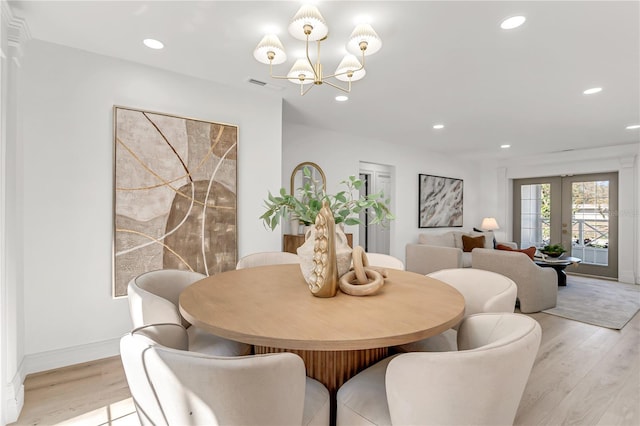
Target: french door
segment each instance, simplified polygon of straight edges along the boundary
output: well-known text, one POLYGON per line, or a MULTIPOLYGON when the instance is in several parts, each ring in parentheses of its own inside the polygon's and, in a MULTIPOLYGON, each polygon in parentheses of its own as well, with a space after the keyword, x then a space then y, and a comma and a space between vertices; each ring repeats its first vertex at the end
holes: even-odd
POLYGON ((513 208, 514 226, 513 232, 514 238, 522 248, 533 246, 540 248, 548 244, 562 244, 567 251, 566 255, 582 259, 577 268, 570 268, 573 272, 604 277, 617 278, 618 272, 618 257, 617 242, 618 176, 616 172, 595 174, 535 178, 514 180, 513 208))

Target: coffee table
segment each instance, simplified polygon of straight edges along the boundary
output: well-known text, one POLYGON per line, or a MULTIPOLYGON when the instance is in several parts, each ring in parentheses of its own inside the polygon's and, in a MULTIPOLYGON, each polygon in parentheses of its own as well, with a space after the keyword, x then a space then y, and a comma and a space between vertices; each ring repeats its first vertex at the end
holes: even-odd
POLYGON ((534 262, 539 266, 544 267, 551 267, 556 271, 558 279, 558 286, 566 286, 566 278, 567 280, 565 269, 567 266, 580 263, 582 259, 568 256, 562 256, 558 258, 554 258, 548 257, 546 259, 540 258, 534 258, 534 262))

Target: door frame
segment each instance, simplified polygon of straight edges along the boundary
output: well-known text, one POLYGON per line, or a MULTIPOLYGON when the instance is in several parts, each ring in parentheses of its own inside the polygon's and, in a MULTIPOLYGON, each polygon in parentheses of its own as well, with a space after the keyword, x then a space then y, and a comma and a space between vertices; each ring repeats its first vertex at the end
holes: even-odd
POLYGON ((609 231, 608 262, 607 266, 581 263, 571 268, 571 272, 607 278, 618 278, 618 272, 618 171, 610 172, 541 177, 518 179, 513 179, 513 239, 521 248, 521 185, 550 184, 551 195, 550 202, 551 207, 550 222, 550 243, 560 243, 569 250, 569 256, 573 246, 571 228, 569 224, 572 220, 572 183, 576 182, 599 181, 609 180, 609 231), (554 209, 555 205, 559 207, 560 214, 554 209), (563 234, 563 228, 568 228, 568 232, 563 234))

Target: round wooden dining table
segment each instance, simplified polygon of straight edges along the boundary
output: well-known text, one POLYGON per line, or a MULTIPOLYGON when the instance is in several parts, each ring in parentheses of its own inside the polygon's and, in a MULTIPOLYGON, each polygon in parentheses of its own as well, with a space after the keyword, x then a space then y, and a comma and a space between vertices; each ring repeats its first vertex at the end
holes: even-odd
POLYGON ((390 269, 384 285, 378 293, 360 297, 348 295, 339 291, 334 298, 319 298, 312 295, 297 264, 264 266, 224 272, 196 282, 181 293, 179 304, 182 315, 192 324, 220 336, 254 345, 256 354, 287 351, 299 354, 304 360, 308 376, 320 380, 334 395, 341 384, 361 370, 388 355, 389 347, 415 341, 441 333, 459 322, 464 314, 464 298, 456 289, 440 281, 416 273, 390 269))

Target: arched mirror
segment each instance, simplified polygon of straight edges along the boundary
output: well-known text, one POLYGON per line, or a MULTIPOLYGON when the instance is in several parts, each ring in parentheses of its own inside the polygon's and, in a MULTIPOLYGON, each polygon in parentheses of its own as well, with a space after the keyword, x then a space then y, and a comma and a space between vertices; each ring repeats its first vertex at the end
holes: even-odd
POLYGON ((290 195, 296 195, 296 189, 303 187, 304 184, 308 182, 312 184, 316 183, 320 185, 323 191, 326 189, 326 179, 323 170, 316 164, 312 162, 304 162, 297 165, 294 169, 291 175, 290 195), (309 171, 308 177, 303 171, 306 167, 309 171))

